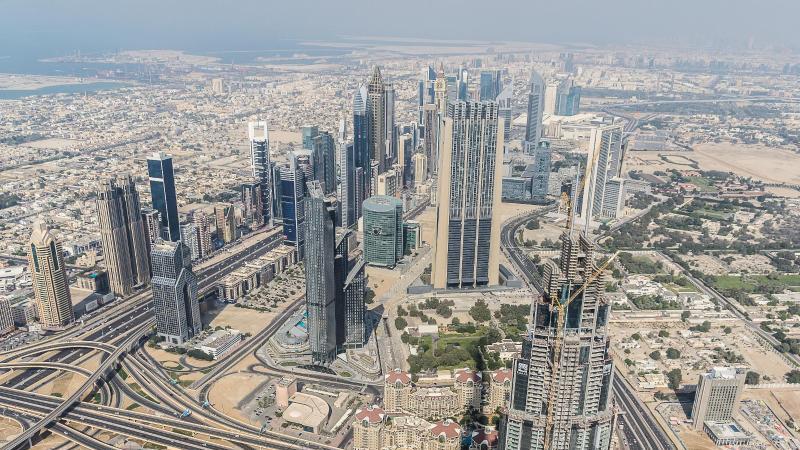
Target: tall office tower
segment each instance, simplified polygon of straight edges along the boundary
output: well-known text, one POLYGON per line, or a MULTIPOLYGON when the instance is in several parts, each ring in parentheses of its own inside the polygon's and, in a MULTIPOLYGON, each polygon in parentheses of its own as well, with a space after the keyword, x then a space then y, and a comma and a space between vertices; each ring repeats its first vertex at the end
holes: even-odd
POLYGON ((251 165, 254 177, 260 185, 260 199, 259 203, 262 217, 262 219, 255 224, 271 226, 272 222, 271 208, 268 206, 272 205, 272 184, 271 180, 272 170, 272 166, 270 156, 268 128, 266 122, 262 121, 258 122, 249 122, 248 127, 248 134, 250 143, 251 165))
POLYGON ((333 136, 328 132, 320 132, 312 139, 312 149, 314 178, 321 183, 324 193, 328 195, 336 192, 336 167, 335 163, 336 159, 335 142, 333 136))
POLYGON ((412 156, 413 178, 413 183, 415 187, 422 186, 427 179, 427 156, 423 153, 416 153, 412 156))
POLYGON ((334 303, 336 331, 335 332, 336 336, 337 354, 344 346, 346 335, 346 302, 344 286, 349 270, 349 254, 350 250, 349 246, 350 236, 353 232, 351 230, 335 227, 334 274, 334 291, 335 299, 334 303))
POLYGON ((700 375, 695 394, 691 415, 693 427, 698 430, 703 430, 705 422, 729 422, 733 420, 733 415, 744 387, 746 375, 746 369, 727 367, 714 367, 707 373, 700 375))
POLYGON ((387 267, 394 267, 403 256, 403 231, 402 227, 403 215, 403 206, 401 201, 395 197, 376 195, 365 200, 363 204, 364 223, 363 238, 364 258, 366 262, 371 265, 387 267))
POLYGON ((531 187, 532 198, 541 200, 547 197, 549 189, 549 183, 552 154, 549 143, 541 141, 532 152, 534 168, 531 187))
POLYGON ((565 110, 560 114, 567 116, 577 115, 580 111, 581 87, 572 85, 568 90, 568 93, 566 97, 566 103, 565 110))
POLYGON ((398 133, 395 121, 395 90, 392 82, 386 82, 384 85, 385 97, 384 95, 385 103, 384 112, 386 121, 385 132, 387 162, 385 164, 387 167, 396 162, 397 152, 397 139, 398 133))
MULTIPOLYGON (((455 100, 468 101, 470 96, 469 89, 470 78, 468 69, 463 64, 457 71, 455 78, 455 93, 448 92, 448 98, 451 100, 455 100)), ((447 83, 451 83, 449 79, 447 83)))
POLYGON ((584 176, 586 180, 581 201, 581 217, 588 223, 596 217, 615 217, 620 206, 613 201, 613 197, 607 190, 612 179, 620 176, 622 161, 622 141, 623 129, 621 125, 606 125, 599 127, 593 128, 590 135, 589 152, 584 176))
POLYGON ((298 157, 294 152, 289 154, 289 166, 282 166, 280 174, 281 184, 281 205, 283 220, 283 231, 285 242, 296 247, 298 259, 303 259, 305 246, 305 204, 303 200, 305 194, 306 176, 299 166, 298 157))
POLYGON ((304 258, 306 270, 306 300, 308 319, 308 335, 313 361, 318 364, 329 364, 336 358, 335 281, 334 275, 335 241, 334 222, 330 204, 326 199, 320 183, 315 180, 307 183, 308 195, 305 199, 305 226, 307 239, 304 258))
POLYGON ((365 320, 367 308, 365 302, 366 285, 365 268, 365 262, 362 258, 358 258, 348 273, 343 286, 345 301, 345 337, 344 344, 345 348, 360 348, 366 343, 366 325, 365 320))
POLYGON ((342 216, 342 226, 348 228, 354 227, 358 220, 357 212, 360 209, 356 206, 359 200, 357 187, 356 168, 354 163, 355 157, 353 144, 341 143, 342 150, 340 154, 340 176, 341 180, 339 197, 341 202, 342 216))
POLYGON ((421 78, 418 87, 418 117, 417 122, 421 124, 423 123, 423 110, 426 105, 434 103, 434 85, 437 75, 435 70, 432 66, 428 66, 421 70, 421 78))
POLYGON ((503 147, 502 123, 498 124, 498 111, 496 102, 459 102, 449 103, 447 116, 443 121, 437 200, 437 228, 434 252, 433 283, 435 288, 464 288, 497 284, 499 273, 499 217, 493 213, 494 206, 500 204, 502 175, 503 147))
POLYGON ((366 108, 368 124, 369 154, 371 161, 377 162, 378 173, 382 173, 386 168, 386 156, 387 152, 386 143, 389 133, 387 129, 387 113, 386 109, 387 103, 386 89, 378 66, 374 66, 367 88, 367 97, 366 108))
POLYGON ((609 351, 607 323, 610 310, 609 301, 604 295, 607 276, 593 276, 599 268, 595 260, 595 244, 583 235, 576 237, 564 233, 559 266, 549 260, 544 267, 544 295, 536 297, 532 306, 532 322, 524 339, 521 355, 513 362, 513 377, 509 409, 501 438, 501 445, 507 450, 561 449, 580 450, 610 450, 615 414, 611 399, 612 393, 613 361, 609 351), (560 311, 560 306, 576 293, 576 298, 560 311), (577 290, 588 280, 588 285, 581 291, 577 290))
POLYGON ((212 220, 210 216, 201 211, 197 210, 192 213, 192 221, 195 226, 195 229, 197 233, 198 247, 200 255, 200 258, 205 258, 211 255, 214 250, 212 238, 211 226, 212 220))
POLYGON ((413 145, 413 139, 411 134, 407 133, 400 136, 398 140, 398 153, 397 164, 399 168, 400 187, 410 186, 412 177, 412 156, 415 148, 413 145))
POLYGON ((531 70, 530 87, 528 97, 526 130, 525 137, 525 141, 532 144, 532 149, 536 148, 541 137, 542 133, 542 118, 544 110, 545 90, 544 80, 535 70, 531 70))
POLYGON ((544 104, 544 114, 555 115, 561 115, 566 107, 566 99, 571 82, 569 79, 556 79, 548 81, 544 95, 545 99, 544 104))
POLYGON ((444 115, 447 109, 448 95, 447 77, 445 75, 443 65, 440 65, 439 72, 438 70, 434 86, 434 102, 436 109, 440 114, 444 115))
POLYGON ((243 209, 242 214, 244 220, 251 228, 257 228, 263 224, 264 217, 263 208, 266 206, 262 204, 262 186, 258 180, 243 183, 241 186, 241 201, 243 209))
POLYGON ((124 297, 132 294, 134 286, 147 284, 150 274, 148 255, 148 239, 145 233, 138 194, 132 178, 128 176, 101 182, 98 186, 96 202, 105 262, 109 274, 111 289, 115 294, 124 297))
POLYGON ((54 236, 43 222, 36 222, 33 226, 33 231, 30 239, 29 268, 32 286, 38 306, 39 321, 45 329, 58 329, 68 325, 74 321, 74 316, 68 280, 64 263, 62 245, 54 236))
POLYGON ((480 73, 479 95, 480 101, 495 101, 497 96, 499 95, 502 90, 502 72, 499 70, 485 70, 480 73))
POLYGON ((504 124, 503 131, 504 142, 507 143, 511 141, 511 131, 513 118, 513 114, 512 110, 513 106, 513 82, 507 86, 495 97, 498 104, 498 115, 500 119, 502 119, 504 124))
POLYGON ((160 224, 160 216, 158 211, 152 208, 145 207, 141 209, 141 214, 145 235, 147 239, 148 247, 150 248, 161 241, 160 224))
POLYGON ((319 134, 319 130, 317 126, 306 125, 301 127, 302 148, 306 150, 313 150, 313 139, 319 134))
POLYGON ((355 168, 360 168, 363 176, 362 183, 356 187, 363 195, 356 200, 358 204, 370 195, 368 189, 370 185, 370 167, 371 151, 369 135, 370 122, 367 113, 367 106, 368 92, 365 85, 361 85, 355 92, 353 100, 353 140, 355 168))
POLYGON ((280 175, 281 167, 276 164, 272 164, 271 179, 271 214, 274 221, 278 223, 282 223, 281 195, 281 187, 282 185, 280 175))
POLYGON ((355 184, 354 195, 355 203, 354 201, 355 223, 357 223, 358 219, 362 217, 362 205, 363 199, 367 198, 366 189, 367 184, 365 180, 367 178, 364 171, 361 167, 356 167, 354 175, 355 184))
POLYGON ((190 252, 191 260, 194 261, 201 257, 200 242, 198 231, 196 225, 192 222, 181 225, 181 235, 184 243, 190 252))
POLYGON ((171 344, 178 345, 183 343, 199 333, 202 328, 199 306, 197 295, 198 291, 196 275, 192 271, 190 250, 180 241, 175 242, 166 242, 156 245, 151 252, 151 260, 153 276, 151 281, 157 334, 171 344))
POLYGON ((178 208, 176 196, 172 158, 164 152, 155 152, 147 160, 149 180, 150 185, 153 208, 158 211, 161 222, 162 236, 165 240, 176 241, 180 239, 180 226, 178 214, 178 208))
POLYGON ((215 219, 217 232, 217 237, 226 244, 227 244, 237 239, 237 232, 235 220, 235 213, 234 206, 229 203, 219 203, 214 206, 215 219))
POLYGON ((427 167, 429 176, 435 175, 437 171, 438 155, 439 116, 435 105, 425 105, 423 112, 424 135, 423 140, 423 145, 424 153, 428 160, 427 167))

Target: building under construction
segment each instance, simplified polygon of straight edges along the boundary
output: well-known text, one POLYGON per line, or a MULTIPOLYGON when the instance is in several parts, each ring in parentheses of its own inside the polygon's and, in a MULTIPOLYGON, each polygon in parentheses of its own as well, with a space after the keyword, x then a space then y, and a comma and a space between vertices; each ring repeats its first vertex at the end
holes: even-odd
POLYGON ((505 450, 584 449, 610 449, 615 415, 611 399, 613 364, 609 352, 607 325, 610 307, 604 295, 607 278, 602 273, 611 260, 599 265, 595 260, 594 243, 582 234, 565 233, 562 237, 562 251, 557 263, 549 260, 544 264, 542 294, 537 296, 532 309, 532 320, 524 341, 521 356, 514 361, 513 381, 509 409, 502 435, 502 442, 505 450))

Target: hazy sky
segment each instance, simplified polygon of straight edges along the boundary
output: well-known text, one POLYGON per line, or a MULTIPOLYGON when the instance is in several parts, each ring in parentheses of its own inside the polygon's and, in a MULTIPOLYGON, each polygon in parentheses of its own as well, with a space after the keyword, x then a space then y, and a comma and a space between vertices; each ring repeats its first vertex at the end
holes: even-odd
POLYGON ((800 47, 800 0, 403 0, 181 0, 0 0, 0 55, 24 52, 55 53, 75 50, 92 51, 119 48, 176 48, 201 50, 248 49, 273 48, 280 39, 331 39, 345 35, 375 35, 420 37, 442 39, 518 40, 563 43, 577 42, 586 43, 688 42, 697 43, 722 42, 745 42, 752 36, 757 43, 773 43, 800 47))

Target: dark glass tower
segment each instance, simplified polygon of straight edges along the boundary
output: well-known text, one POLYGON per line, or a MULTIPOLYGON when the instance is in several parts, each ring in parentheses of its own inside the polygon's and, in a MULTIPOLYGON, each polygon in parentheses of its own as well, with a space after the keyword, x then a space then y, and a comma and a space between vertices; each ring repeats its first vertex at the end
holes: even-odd
POLYGON ((254 176, 260 186, 259 196, 260 212, 262 217, 258 223, 271 226, 272 182, 271 183, 272 168, 270 158, 269 141, 267 123, 263 122, 250 122, 248 126, 248 132, 250 144, 251 158, 251 164, 254 176))
POLYGON ((172 158, 168 156, 163 152, 155 152, 147 161, 149 178, 153 208, 159 212, 162 230, 163 239, 174 242, 180 240, 180 228, 176 195, 172 158))
POLYGON ((366 87, 361 85, 354 95, 353 118, 353 129, 354 163, 356 168, 360 169, 363 176, 359 188, 362 196, 356 199, 356 203, 360 204, 363 200, 369 196, 368 191, 370 184, 370 158, 369 123, 367 113, 367 91, 366 87))
POLYGON ((328 132, 321 132, 312 139, 313 168, 314 174, 314 178, 321 183, 325 195, 329 195, 336 192, 336 177, 335 154, 335 143, 332 135, 328 132))
POLYGON ((318 364, 329 364, 335 360, 337 347, 336 305, 335 252, 335 232, 334 221, 335 213, 331 211, 332 205, 327 200, 319 182, 315 180, 307 183, 308 195, 305 200, 306 219, 305 223, 306 235, 308 239, 305 251, 304 259, 306 270, 306 300, 308 319, 308 337, 313 361, 318 364))

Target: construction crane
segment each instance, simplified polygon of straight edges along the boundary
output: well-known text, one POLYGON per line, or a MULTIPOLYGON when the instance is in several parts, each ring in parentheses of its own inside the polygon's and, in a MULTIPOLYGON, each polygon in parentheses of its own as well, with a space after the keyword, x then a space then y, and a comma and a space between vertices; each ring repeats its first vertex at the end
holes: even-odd
POLYGON ((557 323, 553 340, 553 347, 554 353, 550 381, 550 385, 547 408, 547 424, 545 428, 544 441, 544 449, 549 448, 553 433, 554 419, 554 410, 557 396, 558 374, 562 353, 562 343, 565 320, 566 310, 570 303, 576 299, 589 285, 599 278, 609 265, 616 259, 620 252, 617 251, 596 269, 579 288, 571 293, 571 279, 568 283, 562 290, 562 294, 561 299, 554 299, 553 307, 557 309, 557 323))

